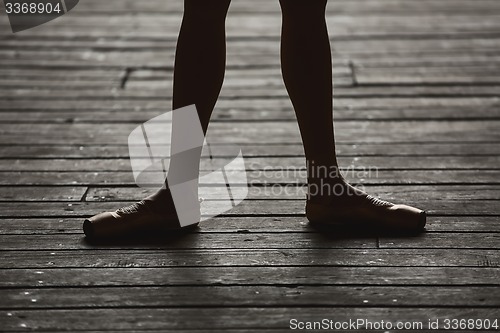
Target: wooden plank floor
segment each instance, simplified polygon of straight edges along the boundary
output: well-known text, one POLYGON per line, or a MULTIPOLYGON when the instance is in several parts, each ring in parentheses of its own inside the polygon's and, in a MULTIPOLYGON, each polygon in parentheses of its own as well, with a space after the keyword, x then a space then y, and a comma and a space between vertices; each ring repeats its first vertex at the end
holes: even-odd
POLYGON ((149 191, 135 187, 128 159, 127 136, 135 126, 170 109, 175 42, 182 14, 182 1, 84 0, 69 14, 41 27, 12 35, 3 14, 0 21, 0 331, 165 332, 286 332, 291 319, 310 321, 321 319, 420 322, 439 319, 443 330, 444 319, 500 319, 500 0, 329 0, 328 23, 332 41, 337 147, 347 178, 382 198, 425 208, 429 213, 427 232, 417 236, 383 234, 375 231, 315 230, 304 220, 304 158, 295 118, 280 76, 279 59, 280 11, 276 0, 233 0, 227 22, 228 52, 226 80, 208 133, 217 144, 238 143, 245 154, 251 186, 248 199, 231 211, 203 223, 198 230, 110 244, 89 244, 80 230, 83 218, 142 198, 149 191), (289 186, 293 194, 276 193, 274 185, 289 186))

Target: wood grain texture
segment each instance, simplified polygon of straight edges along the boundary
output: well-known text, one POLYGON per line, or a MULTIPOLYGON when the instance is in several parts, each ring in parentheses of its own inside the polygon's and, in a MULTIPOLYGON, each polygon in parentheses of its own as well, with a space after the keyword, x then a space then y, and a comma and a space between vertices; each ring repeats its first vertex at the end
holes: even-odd
MULTIPOLYGON (((148 330, 152 329, 161 330, 176 330, 182 329, 205 330, 207 326, 216 330, 223 329, 228 330, 241 329, 262 330, 267 331, 277 329, 289 328, 290 317, 303 321, 320 321, 324 318, 331 318, 337 321, 347 321, 351 318, 363 318, 372 322, 382 317, 391 322, 404 321, 423 322, 427 323, 429 319, 440 319, 441 323, 446 318, 467 319, 471 317, 494 318, 497 314, 497 309, 470 308, 466 310, 454 308, 450 309, 433 307, 429 308, 420 308, 416 307, 395 309, 391 307, 371 308, 329 307, 309 308, 299 307, 277 308, 260 307, 240 308, 227 308, 223 307, 207 308, 196 307, 196 308, 124 309, 60 310, 22 310, 9 312, 12 316, 7 316, 8 312, 2 311, 0 315, 7 318, 5 322, 5 329, 12 330, 27 327, 38 330, 45 330, 57 331, 84 328, 88 330, 148 330)), ((439 327, 444 329, 444 324, 439 327)))
POLYGON ((408 249, 404 248, 362 249, 310 249, 306 248, 296 249, 185 249, 181 251, 174 249, 152 249, 139 251, 135 249, 90 249, 74 250, 28 250, 4 251, 3 260, 0 264, 2 269, 6 269, 14 267, 26 269, 57 268, 63 269, 74 268, 88 269, 107 268, 148 268, 177 267, 262 266, 326 266, 333 270, 337 267, 459 267, 467 268, 500 267, 497 249, 490 250, 480 249, 408 249))

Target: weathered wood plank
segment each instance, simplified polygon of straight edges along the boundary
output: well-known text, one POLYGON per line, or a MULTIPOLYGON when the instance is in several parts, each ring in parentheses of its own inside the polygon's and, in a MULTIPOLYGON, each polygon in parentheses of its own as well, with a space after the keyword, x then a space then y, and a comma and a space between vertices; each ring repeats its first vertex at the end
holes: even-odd
POLYGON ((0 201, 81 201, 86 193, 87 189, 86 187, 77 187, 55 186, 32 187, 28 186, 18 186, 14 187, 2 187, 0 193, 0 201))
MULTIPOLYGON (((500 185, 500 174, 499 170, 482 170, 478 172, 474 170, 379 170, 375 172, 371 170, 347 170, 342 170, 345 177, 350 183, 368 185, 458 185, 462 184, 477 185, 500 185)), ((132 173, 115 171, 111 172, 100 171, 88 172, 13 172, 1 172, 0 185, 9 186, 26 185, 60 185, 83 186, 136 186, 132 173)), ((304 185, 306 181, 304 172, 269 172, 265 175, 261 171, 247 172, 248 183, 253 186, 271 186, 275 184, 297 186, 304 185)))
MULTIPOLYGON (((435 39, 443 39, 448 35, 456 35, 460 39, 474 38, 493 39, 498 38, 498 15, 491 17, 491 21, 484 23, 483 29, 487 28, 488 23, 492 25, 489 30, 479 30, 475 27, 461 35, 451 30, 435 31, 433 35, 426 27, 420 31, 377 29, 370 32, 354 29, 348 39, 363 39, 357 41, 357 49, 349 48, 343 49, 345 25, 340 24, 334 28, 339 34, 331 33, 333 48, 333 65, 344 67, 352 60, 357 64, 368 64, 372 67, 384 67, 388 64, 423 67, 427 64, 433 67, 448 68, 461 66, 468 67, 486 67, 498 64, 499 59, 498 53, 491 49, 479 48, 475 50, 476 45, 458 50, 459 44, 450 50, 446 44, 429 49, 435 39), (431 45, 426 47, 417 43, 410 48, 392 47, 391 43, 397 43, 401 40, 412 40, 412 35, 419 40, 431 40, 431 45), (367 45, 380 41, 378 46, 371 52, 358 50, 367 38, 367 45), (385 39, 389 39, 389 44, 384 48, 385 39), (338 46, 336 38, 342 38, 338 46)), ((114 70, 126 67, 137 68, 161 68, 171 70, 173 65, 175 42, 181 20, 177 22, 157 22, 156 24, 175 24, 171 32, 161 29, 162 34, 147 26, 136 27, 129 37, 131 47, 124 41, 120 47, 101 48, 94 48, 100 44, 89 45, 85 48, 78 47, 24 48, 15 53, 9 50, 0 51, 2 58, 0 62, 5 69, 9 66, 42 68, 50 66, 57 68, 68 67, 75 69, 105 68, 114 70)), ((264 68, 268 67, 279 68, 279 54, 280 16, 274 17, 269 16, 259 18, 274 26, 266 31, 252 31, 252 27, 242 27, 241 34, 228 26, 228 35, 227 62, 228 68, 264 68)), ((80 30, 72 30, 73 26, 61 26, 59 31, 54 30, 47 36, 49 43, 56 38, 65 41, 72 39, 78 40, 112 39, 122 30, 126 28, 117 21, 135 21, 135 15, 117 17, 111 20, 101 21, 116 25, 114 29, 108 29, 108 35, 103 35, 96 38, 95 34, 105 26, 98 26, 80 30), (87 33, 94 36, 81 35, 87 33)), ((30 39, 45 39, 44 25, 25 33, 34 33, 30 39)), ((411 25, 421 25, 422 21, 418 18, 397 23, 406 24, 411 29, 411 25)), ((365 18, 358 20, 350 20, 353 25, 364 26, 365 18)), ((143 24, 151 19, 147 17, 140 17, 138 24, 143 24)), ((471 18, 463 17, 455 22, 449 21, 453 25, 459 25, 461 21, 471 18)), ((92 21, 91 17, 75 19, 77 21, 92 21)), ((246 22, 255 18, 239 17, 246 22)), ((59 20, 50 24, 62 23, 67 20, 59 20)), ((338 16, 334 19, 347 19, 338 16)), ((432 21, 436 18, 426 18, 432 21)), ((483 23, 477 22, 478 27, 483 23)))
MULTIPOLYGON (((404 55, 408 56, 417 54, 439 55, 447 57, 468 54, 495 54, 499 49, 499 37, 492 34, 486 34, 482 37, 478 36, 465 36, 455 35, 451 38, 438 34, 431 34, 417 38, 390 36, 370 36, 366 38, 357 38, 353 36, 349 38, 330 37, 333 56, 337 58, 355 55, 370 57, 374 54, 396 55, 404 55)), ((139 39, 129 36, 122 36, 118 39, 91 39, 83 37, 53 37, 48 35, 41 38, 18 34, 14 36, 6 34, 0 42, 0 46, 6 49, 26 51, 24 50, 75 50, 105 52, 118 51, 140 51, 161 50, 174 53, 177 42, 176 36, 159 36, 152 38, 145 36, 139 39)), ((279 54, 279 37, 271 38, 239 38, 235 36, 227 36, 227 54, 235 57, 242 53, 261 54, 279 54)), ((173 68, 151 71, 145 67, 131 73, 131 77, 165 78, 165 75, 171 75, 173 68)), ((498 69, 493 65, 483 64, 479 66, 473 64, 469 67, 463 66, 464 71, 474 69, 491 69, 494 73, 498 69)), ((435 70, 457 68, 458 66, 453 63, 448 63, 435 70)), ((16 68, 22 74, 28 69, 16 68)), ((252 70, 258 71, 258 63, 252 70)), ((231 66, 226 73, 231 74, 231 66)), ((103 70, 101 76, 107 74, 103 70)), ((334 73, 337 68, 333 67, 334 73)))
MULTIPOLYGON (((130 205, 131 201, 123 202, 111 202, 0 202, 0 217, 84 217, 91 216, 102 211, 113 211, 122 206, 130 205)), ((437 201, 419 200, 409 202, 399 199, 398 203, 410 204, 424 209, 431 215, 441 216, 452 215, 466 215, 493 216, 498 215, 498 204, 497 200, 476 200, 472 201, 446 200, 437 201)), ((224 212, 225 216, 240 215, 248 216, 253 215, 286 216, 295 216, 304 214, 304 202, 301 200, 246 200, 241 203, 229 211, 224 212)), ((228 203, 220 200, 206 200, 203 205, 203 213, 208 216, 219 213, 226 208, 228 203)))
MULTIPOLYGON (((219 216, 213 218, 209 221, 202 223, 199 228, 189 231, 194 233, 215 232, 219 233, 230 232, 318 232, 306 220, 303 216, 298 217, 288 216, 250 216, 246 217, 238 216, 219 216)), ((17 234, 21 235, 26 234, 45 234, 82 233, 82 217, 32 218, 17 218, 5 218, 0 220, 0 234, 17 234)), ((491 233, 500 232, 500 216, 429 216, 426 228, 427 232, 478 232, 491 233)))
MULTIPOLYGON (((25 310, 11 311, 12 316, 7 316, 7 311, 1 311, 0 315, 6 319, 4 326, 6 330, 32 329, 57 331, 62 330, 118 330, 183 329, 194 329, 205 330, 207 326, 215 330, 224 329, 235 329, 270 330, 290 328, 290 319, 294 318, 300 321, 319 321, 330 318, 335 322, 348 322, 354 318, 361 318, 372 323, 384 318, 385 322, 419 322, 423 325, 428 325, 429 320, 438 319, 440 329, 444 329, 444 319, 496 318, 498 309, 490 308, 417 308, 413 307, 396 309, 392 307, 370 308, 353 308, 331 307, 307 308, 300 307, 294 308, 247 308, 196 308, 110 309, 76 310, 25 310)), ((359 329, 365 329, 367 325, 360 325, 359 329)))
MULTIPOLYGON (((500 156, 448 156, 444 158, 440 156, 386 156, 344 157, 338 158, 338 162, 344 169, 375 170, 403 169, 408 170, 437 170, 441 169, 470 170, 495 170, 500 168, 500 156)), ((69 172, 132 171, 130 159, 76 159, 0 159, 0 172, 9 171, 64 171, 69 172)), ((289 170, 288 173, 306 171, 305 157, 258 157, 246 156, 243 148, 242 150, 247 171, 262 170, 272 172, 272 170, 280 171, 289 170)), ((200 162, 200 170, 212 170, 213 165, 208 157, 201 157, 200 162)), ((226 156, 215 156, 221 165, 230 163, 233 158, 226 156)), ((145 151, 144 159, 150 160, 145 151)))
MULTIPOLYGON (((386 121, 371 122, 363 121, 348 121, 336 123, 336 134, 339 141, 345 143, 380 143, 384 142, 417 143, 432 142, 436 143, 457 142, 495 142, 500 141, 500 133, 497 129, 500 125, 500 121, 455 121, 451 122, 429 121, 400 121, 396 122, 386 121)), ((137 124, 103 124, 99 126, 92 124, 11 124, 4 127, 0 135, 0 140, 5 144, 29 143, 48 144, 59 144, 62 136, 67 144, 123 144, 127 142, 127 137, 137 124)), ((259 144, 268 143, 297 143, 301 141, 297 124, 289 122, 264 122, 256 126, 252 123, 239 123, 235 124, 221 123, 211 123, 208 132, 208 141, 215 143, 255 143, 259 144)), ((151 144, 158 143, 154 139, 155 131, 149 135, 151 144)))
MULTIPOLYGON (((110 240, 97 243, 88 243, 82 239, 83 234, 21 235, 0 235, 1 244, 0 250, 22 250, 26 248, 25 242, 29 242, 31 250, 64 250, 87 249, 138 249, 142 250, 161 249, 180 249, 184 248, 215 249, 240 248, 247 249, 282 249, 313 248, 317 249, 332 248, 374 248, 376 233, 367 231, 358 235, 338 229, 334 231, 321 233, 256 233, 249 232, 241 233, 195 233, 183 234, 172 232, 164 232, 155 237, 141 237, 136 239, 110 240)), ((382 232, 378 232, 382 235, 379 241, 380 248, 396 248, 481 249, 491 250, 500 248, 500 233, 426 233, 416 236, 384 236, 382 232)))
MULTIPOLYGON (((91 111, 75 109, 66 111, 8 111, 0 112, 0 123, 44 123, 48 124, 57 123, 90 123, 94 124, 113 123, 133 123, 137 124, 145 122, 163 113, 162 111, 151 111, 127 112, 128 110, 109 110, 103 111, 91 110, 91 111)), ((451 109, 444 109, 428 108, 430 109, 370 110, 335 110, 335 121, 357 120, 370 121, 388 120, 392 121, 415 120, 445 120, 449 121, 466 120, 500 120, 500 109, 487 108, 480 110, 474 110, 466 108, 451 109)), ((275 121, 296 121, 295 115, 292 110, 250 110, 226 109, 218 110, 212 115, 211 122, 237 122, 248 121, 252 122, 275 121)))
POLYGON ((72 89, 78 90, 83 89, 98 89, 107 90, 119 87, 120 85, 120 80, 110 81, 111 82, 89 81, 84 81, 80 80, 76 81, 48 80, 39 80, 31 79, 27 80, 17 79, 8 79, 6 80, 0 80, 0 87, 3 91, 7 91, 17 89, 45 89, 50 88, 55 90, 64 91, 72 89))
MULTIPOLYGON (((481 97, 498 96, 497 92, 500 90, 500 85, 492 84, 474 85, 470 84, 444 84, 440 85, 432 84, 411 85, 381 84, 351 86, 351 78, 342 78, 334 81, 334 97, 345 98, 380 97, 462 97, 468 96, 475 97, 481 97)), ((227 97, 242 98, 248 97, 251 98, 265 96, 269 98, 286 98, 288 95, 280 79, 277 79, 275 83, 262 84, 259 80, 244 80, 245 85, 237 86, 230 83, 225 85, 220 93, 227 97)), ((172 89, 172 83, 166 80, 164 81, 128 81, 126 88, 137 94, 143 91, 147 94, 159 96, 172 89)), ((79 93, 78 89, 75 93, 79 93)))
MULTIPOLYGON (((114 83, 118 82, 123 74, 123 70, 116 69, 107 70, 103 69, 99 70, 67 70, 47 69, 0 68, 0 82, 4 83, 8 80, 17 80, 20 82, 33 82, 33 80, 47 80, 47 82, 51 82, 56 81, 70 84, 74 84, 81 81, 99 83, 114 83)), ((13 44, 9 46, 9 49, 21 43, 18 39, 12 41, 13 44)), ((58 45, 62 41, 57 41, 58 45)), ((43 43, 43 41, 38 41, 39 43, 43 43)))
POLYGON ((355 69, 356 82, 361 85, 367 84, 371 85, 384 84, 398 85, 403 84, 430 84, 435 85, 440 84, 457 84, 472 85, 493 84, 500 80, 500 73, 493 70, 487 67, 466 67, 464 68, 396 68, 392 69, 386 68, 381 69, 371 68, 367 68, 355 69))
POLYGON ((270 306, 276 307, 281 306, 355 306, 364 307, 368 304, 372 307, 395 306, 431 306, 444 307, 448 306, 485 307, 500 306, 500 288, 496 287, 392 287, 371 287, 355 288, 343 286, 194 286, 185 287, 177 286, 175 287, 153 287, 83 288, 5 289, 1 291, 4 296, 0 300, 0 307, 10 311, 19 309, 70 308, 74 309, 138 307, 200 307, 223 306, 249 307, 270 306))
MULTIPOLYGON (((331 36, 382 36, 386 35, 407 36, 436 33, 449 34, 486 33, 491 32, 497 33, 499 28, 499 12, 494 14, 481 16, 481 20, 473 20, 470 15, 463 14, 450 16, 444 21, 438 16, 425 14, 389 16, 382 14, 373 14, 359 17, 327 13, 327 23, 331 36)), ((109 16, 104 19, 93 15, 83 16, 72 16, 72 20, 58 20, 29 31, 30 36, 44 36, 50 32, 53 36, 64 36, 111 37, 125 34, 130 36, 139 37, 147 35, 149 37, 176 37, 182 17, 177 13, 166 13, 160 16, 137 13, 129 13, 125 15, 109 16), (82 25, 86 29, 81 29, 82 25)), ((234 13, 227 16, 226 25, 229 35, 252 37, 280 36, 280 14, 264 15, 259 15, 259 24, 255 24, 255 16, 244 13, 234 13)), ((2 26, 6 25, 5 18, 2 18, 2 26)))
MULTIPOLYGON (((24 111, 28 110, 41 111, 66 111, 76 109, 83 111, 94 110, 98 111, 107 110, 132 111, 153 110, 159 113, 168 111, 172 109, 170 96, 164 92, 160 94, 147 94, 143 91, 130 94, 127 90, 115 90, 111 92, 81 91, 76 95, 66 91, 65 96, 55 95, 52 90, 15 90, 8 93, 9 101, 0 104, 0 110, 15 111, 24 111), (133 94, 138 95, 133 99, 133 94), (76 96, 80 100, 75 100, 76 96)), ((393 110, 425 110, 432 109, 437 110, 448 109, 498 109, 500 98, 496 97, 457 97, 444 97, 380 98, 376 97, 370 98, 345 98, 337 97, 335 101, 335 110, 354 111, 393 110)), ((248 98, 242 99, 229 98, 223 95, 218 100, 215 111, 227 109, 253 112, 260 109, 271 111, 293 111, 289 98, 252 98, 250 104, 248 98)))
MULTIPOLYGON (((375 13, 382 13, 388 15, 401 15, 405 16, 409 13, 445 14, 450 15, 459 13, 468 14, 477 14, 486 15, 499 12, 500 8, 494 0, 477 0, 472 5, 469 1, 463 0, 449 0, 445 3, 425 0, 419 2, 396 0, 382 0, 375 3, 371 1, 357 1, 354 3, 350 1, 340 0, 329 1, 327 9, 331 14, 337 14, 341 13, 355 16, 359 15, 375 13)), ((136 3, 135 1, 127 0, 121 1, 111 0, 104 5, 100 2, 95 0, 89 0, 84 4, 79 5, 78 12, 81 14, 126 14, 132 11, 136 12, 159 13, 163 14, 170 13, 181 13, 183 8, 181 1, 171 1, 167 8, 161 0, 151 0, 146 3, 136 3)), ((279 7, 275 2, 259 1, 254 1, 254 5, 239 1, 233 1, 230 8, 230 12, 252 14, 274 12, 279 12, 279 7)))
POLYGON ((229 266, 303 266, 353 267, 357 266, 372 267, 469 267, 477 268, 486 267, 500 267, 500 262, 498 258, 499 250, 457 249, 407 249, 403 248, 383 249, 323 249, 319 252, 315 249, 302 248, 300 249, 223 249, 141 250, 122 249, 49 250, 39 250, 35 251, 27 250, 4 251, 0 263, 2 269, 19 268, 78 268, 82 269, 117 268, 191 267, 206 266, 214 267, 229 266))
MULTIPOLYGON (((16 58, 11 52, 1 52, 0 66, 6 68, 14 66, 26 68, 44 68, 48 67, 58 69, 68 68, 73 69, 122 69, 126 67, 135 68, 149 67, 165 69, 171 69, 174 62, 174 52, 169 49, 151 49, 140 52, 122 51, 88 51, 84 52, 71 50, 28 50, 21 51, 16 58)), ((417 52, 394 52, 387 55, 387 52, 371 53, 339 54, 333 58, 333 66, 338 67, 345 67, 352 63, 358 67, 437 67, 442 68, 451 64, 455 67, 462 66, 466 67, 479 66, 498 66, 500 59, 497 53, 479 52, 466 53, 462 52, 448 53, 434 53, 424 50, 417 52)), ((256 67, 265 68, 271 67, 278 70, 280 63, 278 52, 267 53, 259 52, 251 53, 247 52, 238 54, 228 53, 227 66, 231 69, 248 69, 256 67)), ((135 38, 142 39, 158 36, 145 35, 146 29, 136 32, 135 38)), ((363 36, 367 38, 377 39, 385 37, 384 31, 374 35, 363 36)), ((388 34, 392 37, 403 37, 404 33, 388 34)), ((278 39, 279 27, 276 34, 267 35, 274 39, 278 39)), ((114 38, 117 32, 103 38, 114 38)), ((496 31, 494 36, 498 37, 499 27, 495 27, 496 31)), ((70 32, 82 37, 78 31, 70 32)), ((177 32, 169 37, 177 38, 177 32)), ((66 27, 61 27, 61 31, 65 31, 66 27)), ((43 26, 33 31, 42 30, 43 26)), ((69 38, 68 34, 60 37, 69 38)), ((257 36, 248 35, 249 39, 257 36)), ((165 37, 165 32, 163 31, 161 37, 165 37)), ((123 17, 122 20, 128 20, 128 17, 123 17)), ((488 35, 483 30, 483 36, 488 35)), ((358 26, 363 24, 359 21, 358 26)))
POLYGON ((248 249, 299 248, 313 248, 317 249, 330 248, 376 248, 376 242, 375 237, 371 235, 355 235, 351 233, 341 232, 337 234, 324 234, 312 233, 308 236, 298 233, 262 233, 258 234, 244 233, 226 233, 222 234, 210 233, 201 234, 174 232, 168 233, 157 233, 161 237, 139 237, 135 240, 129 239, 118 240, 114 242, 108 241, 93 243, 88 242, 83 238, 83 234, 47 235, 0 235, 1 244, 0 250, 20 250, 26 248, 25 242, 29 243, 32 250, 103 249, 135 249, 140 250, 169 249, 185 249, 189 248, 210 249, 244 248, 248 249))
MULTIPOLYGON (((359 144, 336 144, 336 154, 340 157, 381 156, 484 156, 500 154, 500 146, 496 143, 448 143, 404 144, 400 143, 382 144, 363 143, 359 144)), ((59 159, 70 158, 130 158, 127 144, 117 145, 79 145, 75 146, 67 145, 45 145, 41 144, 25 145, 21 144, 17 145, 0 145, 0 158, 14 159, 19 158, 59 159)), ((302 144, 266 144, 262 145, 248 144, 241 146, 247 156, 303 156, 304 152, 302 144)))
MULTIPOLYGON (((152 268, 109 268, 92 270, 87 268, 61 269, 6 269, 0 270, 0 286, 9 288, 50 287, 131 286, 135 285, 146 286, 207 285, 318 285, 375 285, 379 286, 388 285, 419 285, 480 286, 484 285, 499 286, 500 268, 419 267, 334 267, 295 266, 291 267, 226 267, 218 267, 188 267, 152 268)), ((198 256, 198 260, 203 260, 203 256, 198 256)))
POLYGON ((403 247, 410 248, 433 248, 437 247, 458 248, 494 248, 498 249, 500 246, 500 234, 468 233, 452 233, 448 234, 440 233, 434 233, 432 234, 426 234, 422 237, 406 238, 405 239, 382 236, 379 241, 379 246, 382 248, 399 248, 403 247))
MULTIPOLYGON (((171 96, 172 82, 166 81, 139 81, 128 84, 130 88, 120 89, 120 83, 110 83, 78 82, 65 85, 64 82, 53 82, 46 84, 42 81, 21 82, 17 81, 8 81, 4 84, 12 85, 12 89, 3 89, 0 97, 26 96, 26 99, 60 99, 62 95, 65 98, 110 99, 119 97, 137 99, 157 99, 171 96), (59 89, 59 95, 54 94, 47 86, 53 89, 59 89)), ((455 85, 451 84, 437 85, 428 84, 416 85, 365 85, 351 86, 351 78, 344 78, 335 81, 334 98, 351 98, 355 99, 366 98, 436 98, 497 97, 500 85, 455 85)), ((224 86, 221 92, 221 98, 232 99, 239 99, 243 98, 258 99, 270 98, 275 99, 287 99, 288 95, 279 78, 275 84, 269 85, 260 84, 257 79, 245 86, 224 86)))
MULTIPOLYGON (((481 185, 440 185, 436 186, 422 185, 415 186, 410 184, 409 186, 366 186, 365 190, 374 196, 381 197, 386 200, 395 201, 452 200, 462 201, 479 200, 500 200, 500 187, 492 185, 487 186, 481 185)), ((90 188, 86 194, 85 201, 116 201, 139 200, 155 192, 155 189, 140 188, 134 187, 100 187, 96 188, 90 188)), ((305 198, 307 194, 307 188, 304 186, 288 192, 282 191, 273 191, 273 188, 250 187, 246 199, 262 199, 301 200, 305 198)), ((217 199, 219 192, 215 191, 212 193, 204 193, 204 199, 217 199)))

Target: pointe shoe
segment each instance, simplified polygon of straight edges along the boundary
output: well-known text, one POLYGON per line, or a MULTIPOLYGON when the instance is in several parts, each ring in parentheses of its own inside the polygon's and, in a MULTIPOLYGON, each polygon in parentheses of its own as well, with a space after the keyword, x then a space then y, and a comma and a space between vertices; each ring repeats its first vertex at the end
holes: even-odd
POLYGON ((321 223, 337 225, 347 225, 351 222, 358 222, 373 226, 386 228, 391 230, 406 231, 420 231, 424 229, 426 222, 426 212, 422 210, 406 205, 398 205, 385 201, 377 199, 367 194, 362 200, 353 200, 353 202, 346 205, 339 206, 306 202, 306 216, 309 221, 315 223, 321 223))
MULTIPOLYGON (((115 237, 139 231, 164 229, 173 230, 177 230, 182 228, 175 212, 168 215, 160 214, 151 209, 149 201, 140 201, 129 206, 121 208, 113 212, 106 212, 98 214, 85 220, 83 224, 83 231, 88 238, 98 238, 115 237)), ((183 218, 187 217, 192 223, 183 223, 188 227, 197 226, 200 220, 200 211, 195 209, 187 214, 183 214, 183 218)))

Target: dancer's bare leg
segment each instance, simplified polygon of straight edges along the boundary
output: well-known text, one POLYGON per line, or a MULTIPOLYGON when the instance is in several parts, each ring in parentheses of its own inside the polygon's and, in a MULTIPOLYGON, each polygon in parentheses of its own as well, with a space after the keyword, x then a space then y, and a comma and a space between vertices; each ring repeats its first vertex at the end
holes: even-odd
MULTIPOLYGON (((333 168, 338 168, 335 150, 333 123, 332 68, 329 39, 325 19, 326 0, 309 1, 305 0, 280 0, 283 17, 281 48, 281 64, 284 81, 295 110, 301 134, 309 172, 308 177, 309 184, 316 184, 324 180, 313 175, 311 166, 333 168)), ((335 178, 330 181, 340 181, 340 178, 335 178)), ((313 200, 320 199, 313 196, 313 200)))
POLYGON ((306 214, 310 220, 326 219, 331 220, 342 215, 348 218, 366 217, 391 221, 390 225, 397 224, 399 219, 404 219, 410 222, 401 221, 400 225, 420 228, 425 217, 411 207, 391 204, 374 198, 348 184, 340 174, 336 156, 333 125, 333 101, 331 52, 325 16, 327 0, 280 0, 283 15, 281 47, 281 61, 283 78, 297 117, 307 161, 309 190, 306 214))
MULTIPOLYGON (((175 58, 173 96, 173 110, 195 103, 203 132, 206 133, 211 115, 218 98, 224 80, 226 56, 225 20, 231 0, 206 1, 202 0, 184 0, 184 15, 178 39, 175 58)), ((173 173, 191 174, 193 179, 198 177, 199 163, 188 163, 172 160, 170 165, 169 176, 173 173)), ((147 198, 146 200, 153 200, 163 210, 168 211, 173 209, 167 184, 166 188, 147 198)), ((175 145, 176 133, 179 128, 175 126, 176 120, 176 113, 174 113, 172 131, 172 145, 175 145)), ((193 155, 192 161, 201 155, 201 148, 204 142, 199 142, 199 151, 191 151, 193 155)))
MULTIPOLYGON (((206 133, 211 115, 221 89, 224 77, 226 53, 225 40, 225 19, 230 4, 230 0, 207 1, 203 0, 184 0, 184 14, 177 45, 175 60, 173 96, 173 109, 195 104, 203 132, 206 133)), ((103 213, 86 220, 84 224, 84 233, 90 237, 111 237, 163 223, 174 221, 172 227, 178 227, 177 216, 171 195, 166 182, 164 187, 152 195, 139 202, 112 212, 103 213)), ((190 179, 198 179, 199 163, 203 142, 201 138, 198 145, 200 151, 190 150, 191 155, 187 158, 193 163, 186 163, 173 157, 170 162, 168 180, 174 174, 178 173, 190 179)), ((179 130, 176 124, 176 113, 174 112, 172 122, 172 147, 180 136, 175 133, 179 130)))

